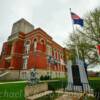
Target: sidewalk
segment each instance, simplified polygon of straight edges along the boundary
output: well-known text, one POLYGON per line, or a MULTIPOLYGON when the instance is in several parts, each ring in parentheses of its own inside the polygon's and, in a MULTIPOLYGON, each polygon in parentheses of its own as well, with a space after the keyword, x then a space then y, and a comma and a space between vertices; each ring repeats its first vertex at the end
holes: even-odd
POLYGON ((10 82, 0 82, 0 84, 4 84, 15 83, 27 83, 27 81, 12 81, 10 82))
POLYGON ((92 96, 93 96, 93 94, 89 94, 88 92, 88 94, 76 92, 66 92, 58 90, 58 91, 55 92, 58 93, 63 93, 63 96, 61 96, 55 100, 82 100, 82 99, 85 95, 92 96))
POLYGON ((52 93, 52 91, 44 91, 46 92, 41 92, 43 93, 36 94, 32 96, 26 97, 26 100, 33 100, 38 98, 52 93))
POLYGON ((61 96, 55 100, 79 100, 83 95, 83 93, 71 92, 58 91, 55 92, 58 93, 63 93, 63 96, 61 96))
POLYGON ((56 99, 57 100, 78 100, 80 99, 76 96, 69 96, 65 94, 64 95, 56 99))

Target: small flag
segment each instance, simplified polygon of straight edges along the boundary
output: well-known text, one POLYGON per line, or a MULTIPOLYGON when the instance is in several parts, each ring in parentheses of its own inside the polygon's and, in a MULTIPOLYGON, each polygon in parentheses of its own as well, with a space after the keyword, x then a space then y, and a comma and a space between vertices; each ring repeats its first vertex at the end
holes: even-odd
POLYGON ((84 25, 83 20, 82 18, 81 18, 76 14, 72 12, 71 11, 71 15, 73 22, 73 24, 77 24, 81 26, 82 27, 83 27, 83 23, 84 25))
POLYGON ((100 44, 96 46, 98 54, 99 56, 100 54, 100 44))

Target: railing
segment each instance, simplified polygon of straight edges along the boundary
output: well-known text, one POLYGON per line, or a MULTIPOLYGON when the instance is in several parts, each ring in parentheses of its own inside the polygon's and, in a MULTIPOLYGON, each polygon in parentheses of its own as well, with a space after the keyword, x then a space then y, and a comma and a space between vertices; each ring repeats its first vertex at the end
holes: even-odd
POLYGON ((93 89, 91 89, 88 83, 82 83, 79 85, 75 85, 72 83, 68 83, 66 90, 66 91, 79 92, 84 92, 93 93, 93 89))
MULTIPOLYGON (((86 83, 82 83, 79 87, 78 85, 76 86, 72 83, 68 83, 67 88, 64 88, 65 91, 70 92, 74 94, 74 92, 78 92, 92 94, 96 99, 94 100, 100 100, 100 88, 94 88, 92 89, 91 85, 90 85, 86 83)), ((98 86, 100 85, 99 83, 98 86)), ((93 85, 93 84, 92 83, 92 85, 93 85)), ((95 85, 95 84, 94 83, 94 85, 95 85)))
POLYGON ((94 90, 94 95, 96 99, 96 100, 100 100, 100 90, 94 90))

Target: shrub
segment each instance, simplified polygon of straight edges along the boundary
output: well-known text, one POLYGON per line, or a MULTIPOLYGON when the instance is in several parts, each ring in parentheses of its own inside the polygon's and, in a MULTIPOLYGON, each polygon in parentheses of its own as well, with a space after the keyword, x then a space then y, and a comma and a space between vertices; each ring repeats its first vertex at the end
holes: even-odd
POLYGON ((41 74, 40 80, 43 80, 44 78, 41 74))
POLYGON ((48 89, 51 90, 55 91, 56 90, 62 88, 64 89, 67 85, 67 81, 65 80, 61 81, 63 80, 57 80, 59 81, 48 82, 48 89))
POLYGON ((40 80, 50 80, 51 78, 51 77, 47 75, 43 76, 41 74, 40 80))

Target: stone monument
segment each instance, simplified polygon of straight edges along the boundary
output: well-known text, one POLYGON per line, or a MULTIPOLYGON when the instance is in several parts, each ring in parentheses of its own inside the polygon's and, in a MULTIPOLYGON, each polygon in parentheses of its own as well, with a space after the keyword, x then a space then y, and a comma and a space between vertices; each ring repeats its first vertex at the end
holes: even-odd
POLYGON ((67 71, 68 75, 68 81, 67 90, 70 91, 78 91, 82 92, 82 91, 86 92, 90 92, 91 90, 88 80, 86 72, 83 61, 79 60, 78 61, 77 59, 76 64, 73 65, 71 61, 68 61, 67 65, 68 73, 67 71))

